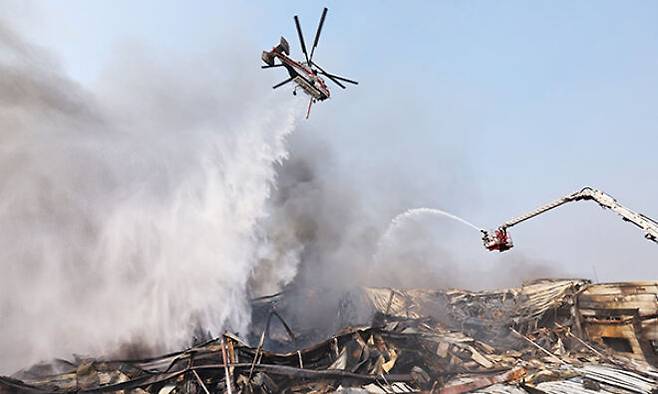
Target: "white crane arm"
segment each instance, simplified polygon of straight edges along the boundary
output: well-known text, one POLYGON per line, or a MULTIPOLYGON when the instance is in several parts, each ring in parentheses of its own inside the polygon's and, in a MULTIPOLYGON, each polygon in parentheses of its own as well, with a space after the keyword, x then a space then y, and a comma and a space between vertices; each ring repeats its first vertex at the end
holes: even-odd
POLYGON ((643 230, 646 238, 654 242, 658 243, 658 222, 642 214, 633 211, 625 207, 619 203, 611 196, 603 192, 590 187, 586 187, 579 191, 563 197, 538 208, 526 214, 510 220, 504 223, 496 229, 491 231, 482 230, 485 247, 490 250, 504 251, 510 249, 513 245, 511 239, 507 233, 507 229, 515 225, 537 216, 560 206, 573 201, 588 200, 593 200, 605 209, 609 209, 621 216, 624 221, 630 222, 643 230))

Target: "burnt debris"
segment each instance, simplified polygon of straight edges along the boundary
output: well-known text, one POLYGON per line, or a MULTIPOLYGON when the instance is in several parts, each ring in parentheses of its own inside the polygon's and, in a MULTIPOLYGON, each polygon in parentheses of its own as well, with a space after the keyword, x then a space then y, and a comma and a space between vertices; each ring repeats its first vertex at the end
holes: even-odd
POLYGON ((332 324, 320 327, 303 324, 302 318, 293 313, 296 299, 321 300, 321 291, 298 289, 253 301, 254 321, 252 332, 244 338, 228 333, 180 352, 153 358, 134 360, 107 360, 77 357, 74 361, 58 360, 0 378, 0 392, 57 393, 90 392, 157 393, 461 393, 658 393, 658 282, 593 284, 586 280, 539 280, 516 288, 476 292, 461 290, 362 288, 347 293, 333 306, 332 324))

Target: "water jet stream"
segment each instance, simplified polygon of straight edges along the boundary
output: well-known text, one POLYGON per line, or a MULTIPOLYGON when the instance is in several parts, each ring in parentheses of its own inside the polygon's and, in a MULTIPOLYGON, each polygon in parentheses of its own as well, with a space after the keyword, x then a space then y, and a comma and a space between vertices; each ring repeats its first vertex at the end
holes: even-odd
POLYGON ((399 229, 399 228, 407 222, 425 215, 429 215, 441 217, 446 217, 461 223, 480 232, 480 228, 468 221, 451 213, 442 210, 431 208, 422 207, 418 208, 410 209, 398 215, 392 219, 387 229, 383 234, 378 243, 376 252, 373 258, 374 261, 378 261, 379 255, 382 248, 384 246, 390 241, 392 237, 399 229))

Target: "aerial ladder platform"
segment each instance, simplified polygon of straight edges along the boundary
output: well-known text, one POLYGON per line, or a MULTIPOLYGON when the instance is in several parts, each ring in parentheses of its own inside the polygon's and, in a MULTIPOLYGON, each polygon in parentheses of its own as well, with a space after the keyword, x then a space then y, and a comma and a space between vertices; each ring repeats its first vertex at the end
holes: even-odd
POLYGON ((631 223, 640 228, 644 233, 644 237, 649 240, 658 243, 658 222, 642 214, 633 211, 620 204, 616 199, 606 193, 590 187, 586 187, 579 191, 563 197, 556 200, 524 215, 515 218, 504 223, 494 230, 482 230, 484 246, 489 250, 502 252, 511 249, 513 245, 512 239, 508 233, 508 229, 516 225, 563 205, 571 202, 587 200, 594 201, 604 209, 608 209, 618 214, 623 220, 631 223))

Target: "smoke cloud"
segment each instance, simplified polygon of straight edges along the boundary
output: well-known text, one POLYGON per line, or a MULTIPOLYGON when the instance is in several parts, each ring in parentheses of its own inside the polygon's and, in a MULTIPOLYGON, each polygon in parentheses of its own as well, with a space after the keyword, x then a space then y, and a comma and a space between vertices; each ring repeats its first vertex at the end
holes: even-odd
MULTIPOLYGON (((284 100, 258 96, 254 87, 262 81, 244 76, 213 58, 163 62, 126 47, 116 58, 125 59, 110 65, 92 92, 68 79, 48 53, 23 41, 20 36, 0 23, 0 265, 3 273, 0 277, 0 372, 8 373, 37 361, 76 353, 97 355, 110 353, 126 343, 138 343, 144 348, 159 351, 186 346, 197 329, 217 334, 225 328, 244 332, 250 321, 246 283, 258 265, 262 233, 257 223, 267 215, 266 206, 276 174, 274 165, 287 157, 285 138, 293 131, 295 115, 284 100)), ((237 68, 244 59, 236 55, 237 68)))
MULTIPOLYGON (((433 209, 423 209, 392 222, 401 213, 420 206, 436 206, 444 200, 451 202, 454 208, 468 207, 469 203, 454 202, 453 194, 472 195, 472 191, 445 183, 445 188, 437 187, 420 192, 421 186, 445 177, 445 173, 458 173, 468 176, 468 168, 459 161, 449 163, 436 174, 425 174, 421 177, 410 177, 404 172, 397 172, 392 168, 396 163, 378 162, 386 177, 355 176, 340 148, 335 150, 328 138, 304 131, 290 138, 290 158, 276 167, 278 171, 277 187, 267 209, 271 212, 264 225, 272 243, 270 250, 279 251, 268 259, 269 270, 261 273, 270 277, 272 273, 286 274, 299 264, 293 283, 296 287, 321 289, 324 307, 303 298, 293 309, 299 315, 293 319, 306 324, 326 325, 331 322, 308 323, 311 315, 318 315, 318 319, 333 315, 329 312, 347 291, 358 286, 437 288, 465 288, 474 289, 517 286, 523 281, 565 274, 551 262, 521 256, 493 255, 482 247, 479 231, 446 215, 438 215, 433 209), (382 184, 386 184, 388 193, 381 192, 382 184)), ((255 280, 250 287, 256 296, 271 293, 279 288, 264 288, 255 280)))
MULTIPOLYGON (((420 218, 397 229, 383 249, 380 241, 395 216, 412 207, 467 208, 475 194, 462 153, 437 151, 439 168, 409 158, 401 165, 386 152, 371 156, 370 170, 355 171, 353 156, 369 154, 358 143, 348 149, 338 149, 330 137, 334 122, 321 123, 321 131, 308 126, 294 134, 297 104, 281 94, 263 97, 261 88, 271 82, 253 66, 253 54, 222 48, 233 62, 223 63, 218 55, 176 61, 136 46, 120 48, 94 87, 82 87, 67 77, 50 54, 26 42, 0 22, 0 266, 5 274, 0 279, 0 373, 8 373, 37 361, 76 353, 97 355, 114 353, 128 343, 153 352, 185 347, 197 332, 217 334, 224 329, 246 332, 250 322, 249 297, 272 293, 290 285, 316 288, 323 305, 299 299, 299 321, 309 326, 331 326, 333 317, 329 312, 350 288, 357 286, 426 287, 472 287, 519 284, 514 275, 487 276, 486 284, 475 279, 476 264, 448 247, 449 240, 465 236, 480 242, 472 231, 449 219, 420 218)), ((369 126, 392 137, 410 124, 391 114, 378 116, 369 126)), ((365 132, 358 125, 347 131, 357 137, 365 132)), ((550 268, 526 276, 544 275, 550 268)))

